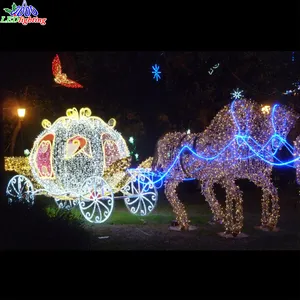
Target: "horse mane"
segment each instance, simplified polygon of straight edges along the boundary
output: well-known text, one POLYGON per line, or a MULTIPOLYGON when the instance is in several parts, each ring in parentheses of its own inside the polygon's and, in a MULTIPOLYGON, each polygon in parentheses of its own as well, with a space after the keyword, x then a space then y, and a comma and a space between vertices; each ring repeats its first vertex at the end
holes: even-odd
MULTIPOLYGON (((246 141, 258 151, 262 147, 267 144, 275 133, 285 139, 288 134, 297 121, 298 115, 291 109, 283 105, 272 107, 270 112, 265 115, 262 111, 262 106, 255 101, 244 99, 236 100, 225 106, 218 112, 209 125, 203 132, 199 133, 187 134, 183 132, 170 132, 162 136, 157 142, 152 166, 156 165, 158 157, 158 148, 170 154, 170 161, 176 156, 178 152, 184 144, 195 150, 200 155, 207 157, 212 157, 221 151, 232 142, 243 143, 246 141), (275 124, 276 130, 273 129, 275 124)), ((238 146, 236 150, 240 151, 238 146)))
MULTIPOLYGON (((236 100, 225 106, 215 116, 208 127, 203 132, 199 134, 200 140, 199 148, 207 147, 214 145, 215 150, 219 150, 226 146, 230 141, 234 139, 235 135, 251 136, 256 142, 262 145, 266 143, 275 132, 273 126, 271 117, 273 106, 269 114, 264 114, 261 109, 261 105, 251 100, 244 99, 236 100)), ((277 132, 285 139, 290 130, 295 126, 296 120, 300 117, 297 113, 289 107, 282 105, 276 107, 273 119, 277 132)))

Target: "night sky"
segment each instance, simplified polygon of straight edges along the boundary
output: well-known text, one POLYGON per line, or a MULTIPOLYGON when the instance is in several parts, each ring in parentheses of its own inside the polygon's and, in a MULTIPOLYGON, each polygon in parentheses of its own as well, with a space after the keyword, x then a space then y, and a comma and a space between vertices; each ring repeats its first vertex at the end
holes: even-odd
MULTIPOLYGON (((66 2, 65 8, 62 2, 38 1, 28 2, 39 10, 41 16, 48 18, 46 26, 31 24, 27 26, 0 24, 1 47, 0 62, 0 103, 4 102, 11 92, 18 93, 28 85, 33 86, 40 99, 51 99, 53 109, 49 111, 29 110, 22 131, 26 147, 31 147, 34 137, 42 130, 41 121, 45 117, 53 122, 70 107, 89 106, 94 114, 108 121, 110 117, 121 115, 117 128, 121 133, 128 131, 128 112, 136 112, 144 123, 145 133, 139 139, 138 147, 142 158, 152 156, 157 138, 169 129, 185 130, 190 127, 194 131, 202 131, 219 109, 231 101, 230 93, 237 87, 245 91, 245 96, 261 103, 270 103, 277 101, 290 105, 300 112, 300 97, 286 97, 281 94, 286 90, 292 88, 292 84, 300 80, 300 62, 299 51, 295 53, 295 61, 292 61, 292 52, 299 49, 298 27, 291 23, 299 19, 297 5, 289 4, 286 9, 281 2, 276 12, 276 4, 262 3, 231 6, 226 2, 208 7, 209 1, 196 5, 179 3, 177 12, 174 4, 165 5, 153 2, 133 3, 131 8, 129 2, 110 2, 114 7, 108 8, 108 2, 66 2), (83 84, 84 90, 73 90, 57 86, 54 82, 51 70, 51 63, 56 53, 60 55, 64 71, 71 78, 83 84), (157 82, 152 79, 151 66, 156 63, 160 65, 163 73, 161 81, 157 82), (166 114, 171 124, 159 122, 160 114, 166 114), (208 74, 209 69, 219 62, 219 67, 213 75, 208 74), (140 49, 131 52, 121 50, 140 49)), ((282 294, 286 297, 297 285, 293 270, 279 268, 297 265, 282 256, 282 261, 268 252, 261 262, 258 256, 236 259, 237 255, 216 261, 216 256, 204 260, 195 252, 196 256, 174 253, 174 257, 168 253, 161 263, 157 254, 152 258, 146 252, 145 265, 150 275, 153 265, 157 282, 165 283, 167 295, 174 292, 178 295, 178 289, 166 284, 169 277, 172 282, 180 280, 187 296, 194 286, 192 273, 203 268, 203 263, 207 262, 201 281, 204 288, 199 292, 205 294, 209 291, 224 297, 224 291, 235 292, 236 288, 253 287, 245 290, 243 294, 263 295, 282 294), (218 270, 226 271, 219 283, 212 279, 218 270), (275 274, 279 275, 276 287, 272 287, 275 274), (285 287, 280 274, 289 282, 285 287), (222 286, 225 278, 231 278, 229 282, 222 286), (253 277, 258 284, 253 285, 253 277), (193 267, 187 271, 188 265, 193 267), (292 277, 284 276, 291 273, 292 277)), ((86 263, 87 256, 79 257, 77 252, 71 260, 58 253, 52 264, 50 252, 42 257, 28 253, 21 255, 13 254, 3 272, 9 280, 1 285, 10 296, 21 290, 23 299, 30 285, 32 293, 46 290, 49 295, 63 294, 62 289, 49 286, 53 279, 50 269, 62 271, 72 270, 72 274, 63 278, 65 287, 74 285, 74 274, 81 274, 80 265, 84 268, 97 263, 98 253, 91 264, 86 263), (13 279, 17 271, 20 279, 16 285, 13 279), (32 286, 32 274, 40 274, 35 278, 32 286), (65 282, 68 278, 73 278, 69 285, 65 282)), ((126 270, 126 275, 118 284, 125 282, 127 278, 144 279, 132 266, 137 254, 128 260, 128 253, 116 263, 116 255, 107 263, 114 261, 120 270, 126 270), (130 277, 127 273, 132 269, 134 273, 130 277)), ((115 269, 104 265, 105 272, 112 272, 109 277, 119 276, 115 269)), ((11 5, 13 1, 6 1, 0 8, 7 7, 11 5)), ((81 289, 67 289, 68 296, 74 290, 77 294, 81 289)), ((1 175, 1 187, 4 195, 4 181, 1 175)), ((3 109, 3 114, 11 113, 10 109, 3 109)), ((129 287, 125 285, 118 289, 124 291, 129 287)), ((0 133, 0 145, 3 145, 3 137, 0 133)))
POLYGON ((65 114, 66 109, 74 106, 79 109, 85 106, 90 107, 94 115, 98 115, 106 121, 113 117, 119 116, 117 129, 126 135, 130 134, 134 121, 128 120, 128 114, 133 113, 138 115, 143 124, 144 133, 138 137, 141 158, 153 155, 155 144, 158 138, 167 131, 174 130, 187 130, 200 131, 204 129, 219 110, 231 101, 231 93, 233 89, 239 88, 243 90, 245 96, 262 103, 275 101, 292 102, 298 105, 292 97, 283 97, 282 93, 287 89, 292 88, 292 84, 299 79, 299 63, 296 51, 292 62, 292 51, 251 52, 205 51, 118 51, 71 52, 28 51, 24 52, 3 52, 1 68, 6 71, 3 80, 2 89, 7 98, 9 92, 17 93, 24 90, 26 86, 37 95, 37 99, 51 100, 51 109, 41 112, 37 110, 31 111, 28 107, 28 116, 24 134, 26 147, 30 148, 34 138, 41 130, 40 123, 42 119, 47 118, 53 122, 57 118, 65 114), (52 59, 59 53, 63 71, 68 77, 82 83, 84 89, 69 89, 58 85, 54 82, 51 67, 52 59), (153 78, 151 66, 158 63, 162 72, 162 79, 157 82, 153 78), (160 115, 166 115, 169 122, 160 122, 160 115), (209 71, 218 64, 218 66, 210 76, 209 71))

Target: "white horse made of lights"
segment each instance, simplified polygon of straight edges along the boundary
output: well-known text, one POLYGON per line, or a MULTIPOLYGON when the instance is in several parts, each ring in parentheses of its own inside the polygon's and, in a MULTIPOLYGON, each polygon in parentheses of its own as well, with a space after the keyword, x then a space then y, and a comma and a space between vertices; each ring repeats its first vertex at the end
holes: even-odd
POLYGON ((278 192, 271 180, 272 166, 277 165, 284 165, 285 163, 276 158, 277 151, 287 144, 286 137, 295 124, 299 116, 288 108, 275 104, 269 112, 264 111, 260 105, 248 100, 236 100, 224 107, 215 117, 208 128, 203 133, 189 134, 176 132, 167 134, 158 141, 155 155, 153 159, 152 168, 154 172, 163 172, 166 197, 172 206, 180 229, 189 229, 189 220, 184 206, 179 199, 176 190, 178 184, 187 178, 195 178, 201 182, 202 192, 210 206, 215 220, 224 224, 226 233, 236 236, 241 232, 243 225, 242 193, 235 183, 236 179, 247 179, 263 189, 262 208, 261 226, 272 231, 277 225, 279 215, 278 192), (226 189, 226 196, 225 209, 222 208, 216 198, 213 187, 217 182, 226 189))

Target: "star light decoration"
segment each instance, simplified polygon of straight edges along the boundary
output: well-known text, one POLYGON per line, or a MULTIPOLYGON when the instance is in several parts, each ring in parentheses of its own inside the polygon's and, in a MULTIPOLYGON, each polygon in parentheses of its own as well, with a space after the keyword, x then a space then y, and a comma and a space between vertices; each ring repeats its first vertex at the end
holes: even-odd
POLYGON ((235 89, 237 90, 233 90, 232 94, 231 92, 232 99, 236 100, 238 99, 242 99, 244 97, 243 92, 243 90, 239 90, 239 88, 235 89))
POLYGON ((153 79, 155 79, 157 81, 161 79, 161 75, 160 77, 161 71, 158 69, 160 69, 160 65, 159 67, 156 63, 153 67, 152 65, 152 69, 153 79))
POLYGON ((54 78, 54 80, 56 83, 68 88, 83 88, 83 86, 75 81, 69 79, 65 73, 62 73, 62 68, 60 60, 58 55, 56 55, 52 62, 52 71, 54 78))
POLYGON ((287 143, 286 138, 299 116, 294 112, 286 107, 277 105, 273 106, 271 113, 267 113, 267 109, 262 110, 261 106, 254 102, 243 99, 234 101, 229 105, 225 106, 216 116, 203 133, 190 133, 190 134, 178 132, 165 134, 157 143, 155 156, 152 161, 152 169, 155 174, 162 174, 153 184, 164 181, 165 195, 172 206, 180 229, 189 230, 190 226, 188 216, 184 206, 178 196, 176 190, 179 184, 187 178, 194 178, 199 180, 206 200, 209 204, 214 216, 214 220, 224 225, 226 234, 236 236, 240 234, 243 226, 243 216, 242 193, 235 181, 239 179, 247 179, 263 189, 262 204, 261 226, 262 230, 275 230, 279 217, 279 203, 278 192, 272 182, 272 165, 283 166, 291 166, 295 160, 300 163, 300 157, 284 163, 276 157, 277 151, 284 146, 293 154, 293 147, 287 143), (214 191, 214 184, 221 184, 226 191, 226 201, 224 209, 219 203, 214 191))

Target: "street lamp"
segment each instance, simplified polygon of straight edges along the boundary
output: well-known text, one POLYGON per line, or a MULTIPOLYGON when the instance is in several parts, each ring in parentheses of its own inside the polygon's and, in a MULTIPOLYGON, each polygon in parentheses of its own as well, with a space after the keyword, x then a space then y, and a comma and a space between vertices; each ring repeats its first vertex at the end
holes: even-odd
POLYGON ((26 109, 24 108, 18 108, 17 111, 18 117, 19 117, 17 125, 14 130, 12 136, 10 150, 10 156, 12 156, 14 155, 14 151, 17 137, 22 126, 22 122, 24 118, 26 113, 26 109))
POLYGON ((18 116, 21 120, 22 119, 24 118, 26 113, 26 109, 24 108, 20 108, 17 110, 18 116))

